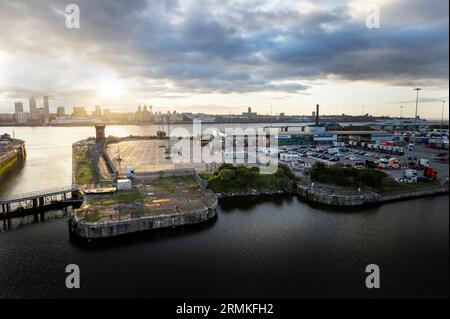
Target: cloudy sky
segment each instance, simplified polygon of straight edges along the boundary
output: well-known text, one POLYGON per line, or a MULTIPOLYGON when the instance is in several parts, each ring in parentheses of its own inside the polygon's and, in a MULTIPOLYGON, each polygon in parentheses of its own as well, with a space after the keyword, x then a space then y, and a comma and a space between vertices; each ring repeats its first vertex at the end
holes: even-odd
POLYGON ((13 112, 15 101, 22 100, 28 111, 28 96, 51 96, 51 111, 62 104, 70 110, 73 105, 83 105, 90 109, 96 104, 122 111, 135 110, 138 104, 152 104, 155 110, 171 110, 226 114, 242 112, 249 106, 259 113, 270 114, 272 105, 273 113, 309 114, 319 102, 323 112, 329 114, 361 114, 363 110, 372 114, 398 116, 403 105, 403 116, 414 115, 415 87, 422 87, 419 114, 428 118, 441 118, 442 99, 448 100, 449 52, 449 0, 393 0, 305 1, 283 0, 276 1, 200 0, 70 0, 0 0, 0 112, 13 112), (80 7, 80 29, 66 28, 65 8, 72 2, 80 7), (367 28, 367 18, 371 22, 379 9, 379 28, 367 28))

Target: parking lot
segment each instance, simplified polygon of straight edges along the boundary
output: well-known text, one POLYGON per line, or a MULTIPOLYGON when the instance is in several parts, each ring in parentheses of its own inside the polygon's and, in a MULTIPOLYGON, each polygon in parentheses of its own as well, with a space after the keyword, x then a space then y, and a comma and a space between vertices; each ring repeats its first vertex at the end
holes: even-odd
MULTIPOLYGON (((113 164, 120 173, 124 173, 127 166, 128 167, 133 168, 135 172, 140 173, 152 172, 164 170, 181 169, 189 169, 193 168, 200 172, 208 171, 217 167, 219 165, 209 164, 210 165, 200 162, 187 159, 191 162, 183 163, 178 163, 172 159, 170 153, 168 154, 165 150, 170 149, 175 143, 168 140, 136 139, 138 140, 122 140, 116 143, 108 144, 106 151, 113 164), (117 159, 120 158, 120 164, 119 166, 117 159)), ((194 154, 192 148, 189 154, 194 154)))
MULTIPOLYGON (((298 164, 293 164, 300 169, 311 167, 317 161, 322 162, 327 165, 339 165, 345 167, 355 167, 360 168, 367 167, 366 160, 376 166, 384 166, 386 168, 374 167, 389 174, 394 178, 402 178, 404 170, 409 162, 415 158, 417 161, 421 159, 428 159, 431 167, 437 170, 437 175, 438 179, 443 180, 448 179, 449 175, 449 165, 431 160, 444 150, 432 149, 421 145, 417 145, 414 151, 405 151, 404 155, 393 155, 381 152, 376 152, 364 150, 357 148, 351 148, 347 146, 343 147, 339 147, 339 152, 333 155, 328 152, 330 145, 326 146, 297 146, 286 147, 284 152, 294 153, 299 155, 298 164), (390 165, 389 161, 392 157, 398 160, 398 168, 388 168, 390 165), (380 165, 380 162, 385 164, 380 165)), ((419 170, 419 176, 424 175, 419 170)))

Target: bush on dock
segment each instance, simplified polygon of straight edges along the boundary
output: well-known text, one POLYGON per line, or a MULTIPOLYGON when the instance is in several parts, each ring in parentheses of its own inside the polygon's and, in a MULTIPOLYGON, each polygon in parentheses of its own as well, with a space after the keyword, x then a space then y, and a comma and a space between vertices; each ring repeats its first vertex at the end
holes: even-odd
POLYGON ((276 173, 272 174, 260 174, 258 167, 250 168, 242 166, 235 166, 228 164, 222 164, 219 168, 213 175, 207 176, 208 186, 210 188, 215 192, 221 193, 240 192, 245 192, 250 190, 265 191, 276 191, 281 190, 288 185, 292 184, 294 180, 294 176, 288 168, 280 164, 276 173))
POLYGON ((361 188, 363 187, 378 188, 382 186, 387 174, 381 171, 369 169, 343 168, 344 167, 332 166, 328 167, 320 162, 316 162, 313 166, 310 172, 312 181, 340 186, 354 187, 361 188))

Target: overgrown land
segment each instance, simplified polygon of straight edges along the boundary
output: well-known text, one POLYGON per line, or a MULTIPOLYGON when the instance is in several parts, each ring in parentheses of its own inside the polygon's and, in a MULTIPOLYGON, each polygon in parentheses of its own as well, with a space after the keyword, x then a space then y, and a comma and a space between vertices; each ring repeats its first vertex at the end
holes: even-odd
POLYGON ((259 167, 247 168, 243 166, 235 166, 228 164, 222 164, 219 168, 213 175, 202 175, 208 182, 208 188, 212 189, 215 193, 240 193, 254 191, 265 193, 281 191, 290 188, 294 185, 295 178, 292 172, 288 168, 283 165, 279 165, 275 174, 260 174, 259 167))
POLYGON ((439 182, 433 181, 428 181, 411 184, 400 183, 395 180, 389 175, 382 171, 373 169, 361 169, 334 166, 327 166, 320 162, 316 162, 312 167, 310 172, 312 181, 325 184, 329 184, 353 189, 358 188, 371 190, 379 192, 388 192, 390 191, 415 189, 424 187, 437 186, 439 182))

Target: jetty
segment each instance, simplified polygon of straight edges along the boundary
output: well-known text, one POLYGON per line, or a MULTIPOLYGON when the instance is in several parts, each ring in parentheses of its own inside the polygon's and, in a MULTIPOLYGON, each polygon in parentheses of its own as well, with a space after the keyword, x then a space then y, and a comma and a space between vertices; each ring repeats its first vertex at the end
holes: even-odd
POLYGON ((12 218, 22 217, 30 215, 34 215, 36 220, 45 218, 45 212, 49 210, 62 208, 68 206, 79 207, 83 201, 83 197, 80 193, 78 188, 74 186, 67 186, 65 187, 55 188, 42 190, 37 192, 18 194, 2 199, 0 199, 0 219, 2 220, 4 227, 10 225, 12 218))

